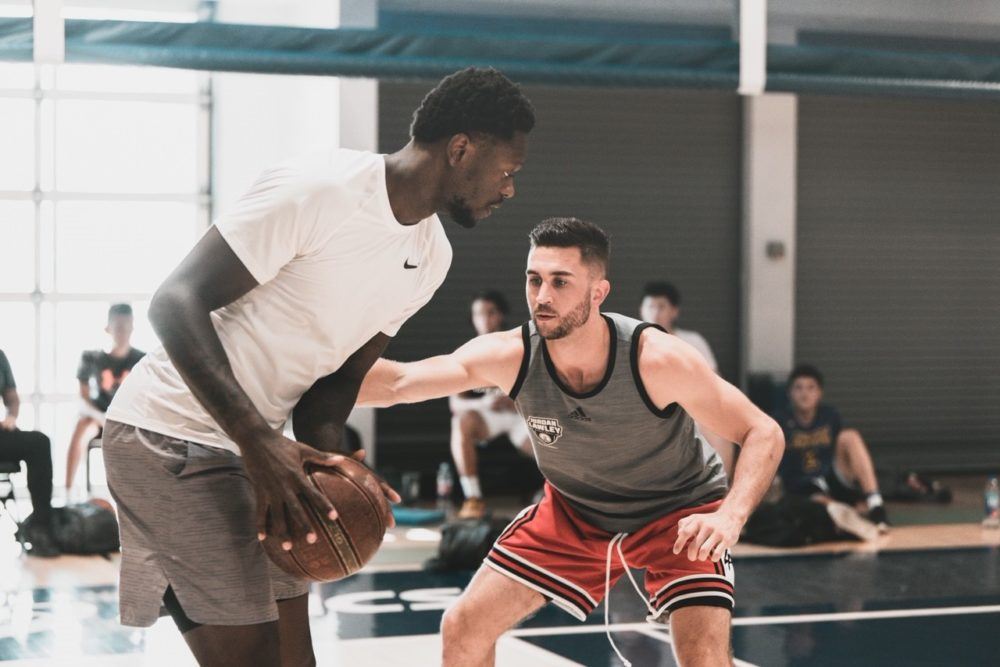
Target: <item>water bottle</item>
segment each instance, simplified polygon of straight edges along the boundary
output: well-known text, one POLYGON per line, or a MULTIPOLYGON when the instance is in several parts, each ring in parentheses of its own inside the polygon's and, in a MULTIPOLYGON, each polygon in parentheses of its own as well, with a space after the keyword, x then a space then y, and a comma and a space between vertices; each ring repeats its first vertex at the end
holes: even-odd
POLYGON ((450 465, 446 462, 442 462, 439 466, 437 474, 437 484, 436 482, 438 505, 445 508, 450 502, 452 495, 454 481, 450 465))
POLYGON ((995 475, 988 479, 985 487, 984 496, 985 516, 982 523, 983 527, 988 528, 1000 528, 1000 483, 995 475))

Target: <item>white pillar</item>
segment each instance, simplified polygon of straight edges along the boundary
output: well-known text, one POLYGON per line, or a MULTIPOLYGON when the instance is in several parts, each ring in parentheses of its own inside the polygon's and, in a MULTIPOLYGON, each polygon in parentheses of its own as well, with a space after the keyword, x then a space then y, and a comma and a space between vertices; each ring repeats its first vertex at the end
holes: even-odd
POLYGON ((794 360, 796 207, 797 98, 794 94, 767 94, 743 98, 743 267, 743 376, 749 373, 769 372, 781 377, 792 368, 794 360))

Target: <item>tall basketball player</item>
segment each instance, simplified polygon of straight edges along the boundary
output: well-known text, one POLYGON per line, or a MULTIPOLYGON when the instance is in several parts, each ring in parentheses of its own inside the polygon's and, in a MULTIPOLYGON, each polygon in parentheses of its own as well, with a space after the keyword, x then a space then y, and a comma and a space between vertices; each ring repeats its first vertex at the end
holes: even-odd
POLYGON ((307 613, 307 583, 284 574, 269 562, 258 540, 276 540, 289 550, 297 537, 313 542, 302 503, 307 501, 332 519, 337 511, 306 479, 303 464, 337 465, 343 426, 366 371, 407 319, 427 303, 445 278, 453 254, 436 212, 445 211, 459 224, 470 227, 515 193, 514 176, 525 159, 527 134, 534 125, 533 108, 517 87, 496 70, 469 68, 444 78, 415 111, 409 144, 390 156, 347 150, 324 151, 268 169, 229 213, 220 218, 158 290, 150 306, 150 318, 164 345, 138 364, 118 392, 109 410, 103 446, 110 488, 118 504, 123 552, 120 582, 121 618, 124 625, 149 626, 164 604, 201 665, 315 665, 307 613), (294 409, 295 441, 282 436, 282 427, 294 409))
POLYGON ((529 428, 538 464, 547 480, 544 500, 525 509, 503 533, 465 592, 443 618, 444 665, 465 666, 493 665, 496 639, 548 601, 583 621, 628 567, 647 568, 645 586, 650 620, 669 621, 677 661, 684 666, 730 664, 730 621, 734 604, 733 567, 729 552, 746 520, 769 486, 785 448, 781 428, 715 373, 692 346, 650 324, 599 310, 611 287, 607 278, 610 245, 604 231, 588 222, 567 218, 545 220, 530 233, 526 294, 533 320, 518 329, 477 337, 450 354, 408 364, 378 360, 361 386, 359 404, 380 405, 421 401, 484 386, 498 386, 512 397, 529 428), (729 491, 720 458, 695 429, 695 420, 743 447, 729 491))

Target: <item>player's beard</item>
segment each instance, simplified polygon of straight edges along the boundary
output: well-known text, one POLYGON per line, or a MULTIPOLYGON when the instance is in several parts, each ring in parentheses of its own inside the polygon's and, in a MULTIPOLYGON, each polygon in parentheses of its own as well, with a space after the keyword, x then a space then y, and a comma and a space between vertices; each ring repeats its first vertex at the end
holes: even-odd
POLYGON ((567 336, 575 330, 583 325, 589 320, 590 310, 590 299, 588 294, 579 304, 558 320, 556 327, 547 333, 543 333, 538 324, 537 317, 535 320, 536 328, 544 339, 549 340, 555 340, 563 338, 567 336))
POLYGON ((456 223, 465 228, 470 229, 475 227, 477 223, 473 210, 469 206, 466 200, 459 195, 455 195, 446 205, 446 212, 456 223))

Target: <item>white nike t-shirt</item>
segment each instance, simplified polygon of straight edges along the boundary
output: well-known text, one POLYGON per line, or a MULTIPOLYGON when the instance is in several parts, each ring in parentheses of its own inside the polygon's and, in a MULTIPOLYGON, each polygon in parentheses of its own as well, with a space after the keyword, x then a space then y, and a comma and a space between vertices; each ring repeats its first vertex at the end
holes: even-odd
MULTIPOLYGON (((275 429, 281 429, 300 397, 316 380, 337 370, 351 354, 379 332, 394 336, 406 320, 427 303, 443 281, 451 264, 452 250, 437 215, 410 226, 401 225, 393 216, 386 188, 384 155, 342 149, 306 156, 268 169, 230 211, 214 223, 227 243, 260 285, 241 298, 210 315, 239 383, 267 422, 275 429)), ((106 415, 110 419, 185 440, 239 452, 237 447, 191 393, 161 346, 141 360, 120 388, 106 415)))

